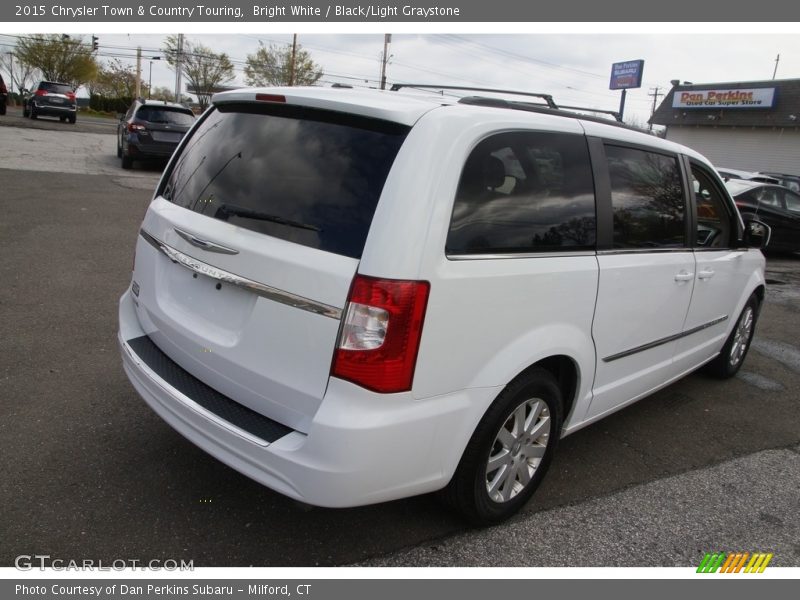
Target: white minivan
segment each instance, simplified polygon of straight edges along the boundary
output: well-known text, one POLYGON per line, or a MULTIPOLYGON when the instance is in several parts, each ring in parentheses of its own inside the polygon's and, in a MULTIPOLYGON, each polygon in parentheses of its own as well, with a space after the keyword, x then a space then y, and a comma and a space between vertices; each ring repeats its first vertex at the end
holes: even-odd
POLYGON ((119 337, 125 371, 136 389, 155 412, 189 440, 238 471, 287 496, 312 505, 346 508, 440 490, 445 500, 474 523, 498 522, 516 512, 539 486, 560 438, 658 390, 703 365, 723 378, 735 374, 745 358, 765 291, 763 247, 770 229, 757 221, 743 222, 712 165, 695 151, 605 120, 524 100, 464 94, 461 98, 416 92, 318 88, 271 88, 221 92, 178 147, 162 178, 139 231, 131 284, 120 300, 119 337))

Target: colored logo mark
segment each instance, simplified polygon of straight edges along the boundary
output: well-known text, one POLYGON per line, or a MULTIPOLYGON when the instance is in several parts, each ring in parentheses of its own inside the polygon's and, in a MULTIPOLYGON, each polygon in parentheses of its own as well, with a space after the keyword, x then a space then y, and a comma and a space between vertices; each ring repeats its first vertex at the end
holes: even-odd
POLYGON ((716 552, 714 553, 706 553, 703 559, 697 569, 696 573, 737 573, 741 572, 746 573, 763 573, 769 563, 773 557, 773 553, 756 553, 740 552, 734 553, 716 552))

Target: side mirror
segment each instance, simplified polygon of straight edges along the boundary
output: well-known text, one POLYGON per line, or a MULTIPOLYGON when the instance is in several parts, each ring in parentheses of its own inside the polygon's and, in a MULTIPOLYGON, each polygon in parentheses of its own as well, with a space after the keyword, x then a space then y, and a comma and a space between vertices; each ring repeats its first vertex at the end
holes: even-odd
POLYGON ((768 245, 771 235, 771 228, 766 224, 755 219, 746 219, 744 225, 744 230, 743 241, 745 246, 749 248, 754 248, 763 249, 768 245))

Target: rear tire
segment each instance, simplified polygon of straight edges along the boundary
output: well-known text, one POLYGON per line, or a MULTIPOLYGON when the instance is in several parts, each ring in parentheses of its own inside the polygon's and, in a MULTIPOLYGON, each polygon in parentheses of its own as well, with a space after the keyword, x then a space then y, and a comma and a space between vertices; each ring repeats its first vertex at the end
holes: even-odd
POLYGON ((555 378, 550 372, 539 367, 534 367, 514 380, 499 394, 478 425, 469 442, 453 477, 447 487, 440 492, 440 498, 475 525, 488 525, 501 522, 514 514, 529 500, 546 473, 559 440, 563 415, 561 391, 555 378))
POLYGON ((127 170, 131 169, 133 165, 133 161, 130 157, 123 154, 121 157, 121 164, 122 168, 127 170))
POLYGON ((38 117, 38 116, 34 107, 30 107, 29 115, 32 120, 36 120, 38 117))
POLYGON ((70 116, 68 119, 69 123, 71 124, 75 124, 76 122, 76 116, 70 116))
POLYGON ((719 355, 705 367, 705 371, 716 378, 725 379, 733 377, 740 369, 745 359, 752 340, 759 311, 760 301, 754 293, 747 301, 732 331, 721 350, 719 355))

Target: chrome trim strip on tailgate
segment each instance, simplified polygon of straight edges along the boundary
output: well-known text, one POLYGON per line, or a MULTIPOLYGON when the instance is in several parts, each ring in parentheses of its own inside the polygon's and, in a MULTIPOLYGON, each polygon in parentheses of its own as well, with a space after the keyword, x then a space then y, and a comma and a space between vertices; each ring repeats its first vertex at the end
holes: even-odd
POLYGON ((182 266, 192 271, 222 282, 238 286, 248 290, 260 296, 279 303, 334 319, 340 320, 342 316, 342 309, 263 284, 240 276, 218 268, 185 254, 157 239, 145 231, 140 229, 140 234, 145 241, 165 255, 173 262, 182 266))
POLYGON ((205 240, 200 239, 188 232, 175 227, 174 230, 178 235, 191 244, 207 251, 232 255, 236 255, 240 251, 230 248, 205 240))

